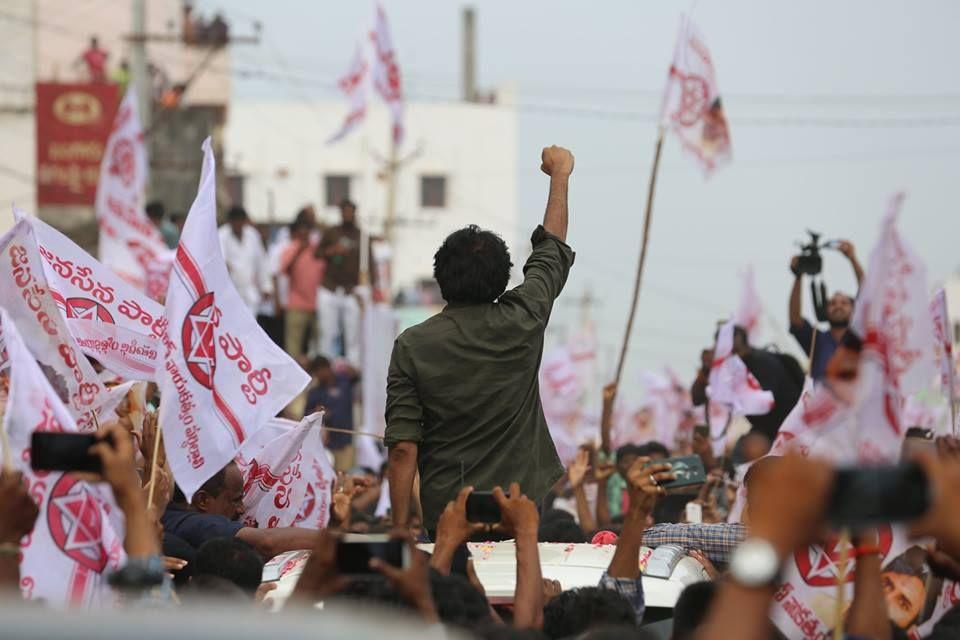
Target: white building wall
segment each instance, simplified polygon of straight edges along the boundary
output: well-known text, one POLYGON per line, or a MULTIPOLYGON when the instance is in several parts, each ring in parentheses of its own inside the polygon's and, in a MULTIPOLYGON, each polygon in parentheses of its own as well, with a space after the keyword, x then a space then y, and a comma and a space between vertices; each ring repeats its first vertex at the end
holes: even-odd
MULTIPOLYGON (((444 237, 452 231, 472 223, 497 231, 511 248, 516 264, 526 252, 518 254, 517 206, 516 160, 517 114, 511 107, 460 103, 419 103, 406 105, 406 138, 397 155, 403 165, 398 174, 396 194, 393 274, 394 286, 405 286, 432 275, 432 257, 444 237), (446 208, 423 208, 420 203, 420 180, 423 175, 446 175, 446 208)), ((389 132, 386 111, 378 105, 372 109, 365 124, 339 143, 327 146, 326 141, 337 129, 347 109, 343 102, 237 102, 231 105, 224 141, 226 167, 245 176, 244 204, 254 221, 290 222, 299 208, 312 202, 323 220, 330 224, 338 222, 337 208, 325 206, 324 175, 345 173, 351 176, 351 198, 357 203, 361 222, 374 233, 382 233, 387 190, 382 166, 388 154, 389 132)))

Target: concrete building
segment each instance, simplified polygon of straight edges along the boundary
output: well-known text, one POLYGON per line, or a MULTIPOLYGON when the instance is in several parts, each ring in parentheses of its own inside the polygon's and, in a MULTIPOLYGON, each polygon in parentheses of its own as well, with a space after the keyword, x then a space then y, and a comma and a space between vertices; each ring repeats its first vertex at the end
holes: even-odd
MULTIPOLYGON (((528 245, 517 237, 517 115, 507 96, 500 92, 495 105, 465 102, 407 104, 405 114, 406 138, 397 153, 398 163, 393 231, 393 289, 410 287, 423 278, 432 278, 432 257, 447 233, 472 223, 497 231, 509 245, 516 264, 520 264, 528 245)), ((264 222, 290 222, 300 207, 314 203, 320 218, 329 224, 339 221, 336 205, 344 196, 356 201, 361 222, 374 234, 384 234, 388 185, 385 169, 389 150, 388 114, 380 104, 369 110, 366 123, 333 146, 325 142, 339 127, 348 106, 342 101, 307 104, 303 102, 239 102, 232 105, 224 133, 225 167, 242 179, 242 200, 253 220, 264 222)))

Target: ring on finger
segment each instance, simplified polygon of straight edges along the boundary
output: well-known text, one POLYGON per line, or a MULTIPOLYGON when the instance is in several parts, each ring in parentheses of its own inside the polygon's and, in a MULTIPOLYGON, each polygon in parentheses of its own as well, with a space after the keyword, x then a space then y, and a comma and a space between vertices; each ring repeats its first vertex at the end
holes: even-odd
POLYGON ((649 477, 651 484, 655 485, 653 486, 658 486, 658 482, 654 475, 650 473, 649 477))

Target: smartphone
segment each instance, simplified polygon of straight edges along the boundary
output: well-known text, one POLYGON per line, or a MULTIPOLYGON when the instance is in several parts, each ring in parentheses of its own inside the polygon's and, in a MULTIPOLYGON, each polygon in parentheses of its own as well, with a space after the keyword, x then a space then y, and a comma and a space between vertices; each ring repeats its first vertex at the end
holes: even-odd
POLYGON ((689 455, 670 458, 655 462, 658 464, 668 463, 673 467, 669 470, 675 475, 675 480, 667 482, 660 483, 666 490, 692 486, 702 484, 706 481, 706 472, 701 458, 697 455, 689 455))
POLYGON ((370 559, 378 558, 385 563, 398 568, 407 568, 410 563, 410 552, 407 543, 401 539, 393 539, 386 535, 375 535, 345 534, 338 544, 336 558, 338 572, 342 575, 351 576, 366 575, 378 573, 369 567, 370 559))
POLYGON ((31 439, 31 468, 40 471, 63 471, 102 472, 101 459, 88 453, 89 449, 99 441, 94 434, 59 433, 53 432, 33 432, 31 439))
POLYGON ((930 506, 930 492, 926 476, 920 465, 909 463, 904 465, 845 468, 837 470, 834 485, 827 509, 827 520, 837 526, 865 526, 916 519, 924 514, 930 506))
POLYGON ((468 522, 495 524, 501 522, 501 514, 499 505, 494 498, 492 492, 486 491, 474 491, 467 497, 466 508, 466 515, 468 522))

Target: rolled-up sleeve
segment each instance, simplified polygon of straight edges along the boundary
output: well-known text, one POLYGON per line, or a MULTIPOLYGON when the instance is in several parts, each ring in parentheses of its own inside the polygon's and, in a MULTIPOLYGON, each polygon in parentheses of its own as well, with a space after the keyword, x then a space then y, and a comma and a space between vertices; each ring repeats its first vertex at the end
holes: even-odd
POLYGON ((533 250, 524 267, 524 280, 522 284, 505 294, 502 299, 521 305, 540 322, 545 324, 549 318, 553 303, 562 291, 576 255, 570 247, 556 236, 547 232, 541 224, 533 233, 532 238, 533 250))
POLYGON ((414 366, 401 336, 395 341, 388 373, 387 388, 385 444, 389 447, 397 443, 406 441, 419 443, 422 439, 422 424, 423 410, 416 387, 414 366))

